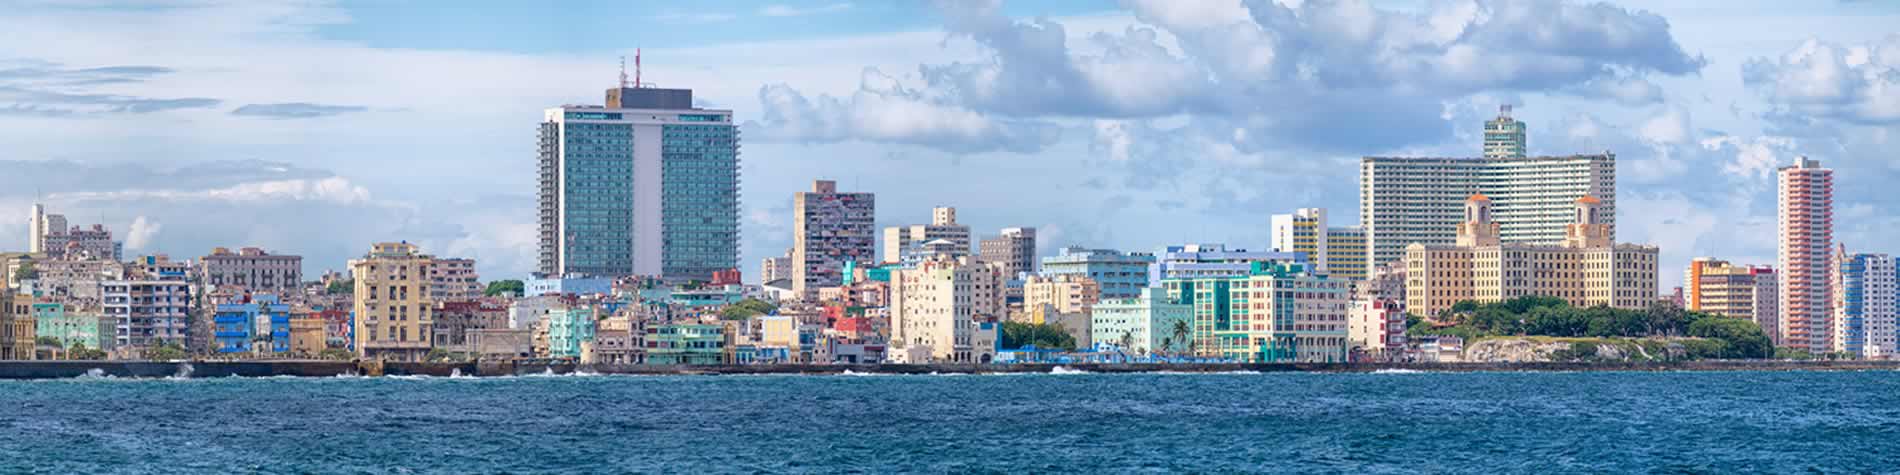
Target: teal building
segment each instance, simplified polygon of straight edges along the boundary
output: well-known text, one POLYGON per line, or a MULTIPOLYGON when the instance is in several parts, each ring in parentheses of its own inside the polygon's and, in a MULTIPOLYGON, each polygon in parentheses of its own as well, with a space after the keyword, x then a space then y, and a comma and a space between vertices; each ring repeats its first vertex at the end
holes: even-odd
POLYGON ((720 325, 694 324, 665 324, 647 326, 647 360, 648 364, 703 365, 721 364, 725 362, 725 328, 720 325))
POLYGON ((58 339, 62 347, 70 348, 77 344, 93 349, 101 349, 99 316, 95 314, 69 312, 64 304, 56 303, 36 303, 31 305, 31 313, 35 320, 35 332, 38 337, 50 337, 58 339))
POLYGON ((597 328, 596 312, 591 308, 579 308, 575 309, 557 308, 548 310, 548 335, 550 356, 556 358, 580 358, 583 352, 583 343, 592 343, 595 339, 597 328))

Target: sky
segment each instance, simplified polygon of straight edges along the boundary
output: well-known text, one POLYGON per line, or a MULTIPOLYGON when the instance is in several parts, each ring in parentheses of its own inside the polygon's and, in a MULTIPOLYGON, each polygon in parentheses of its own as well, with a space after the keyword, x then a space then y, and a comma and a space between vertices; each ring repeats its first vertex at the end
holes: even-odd
POLYGON ((535 267, 533 142, 542 110, 564 104, 598 104, 617 78, 620 58, 640 50, 644 82, 694 90, 700 107, 733 109, 743 133, 742 271, 755 281, 759 261, 791 246, 791 197, 817 179, 835 179, 842 190, 877 192, 879 226, 928 223, 931 206, 949 205, 981 236, 1014 226, 1037 226, 1043 253, 1067 245, 1142 250, 1189 242, 1266 249, 1270 215, 1304 207, 1327 207, 1340 225, 1357 220, 1357 160, 1368 155, 1478 156, 1482 123, 1507 103, 1528 126, 1532 155, 1614 152, 1618 159, 1618 239, 1662 247, 1664 290, 1678 285, 1691 257, 1712 256, 1752 265, 1775 262, 1773 170, 1804 154, 1837 171, 1836 238, 1852 251, 1900 253, 1900 193, 1883 192, 1900 171, 1900 2, 1867 1, 1213 0, 863 2, 859 1, 535 2, 134 0, 123 1, 0 1, 0 196, 0 249, 25 249, 28 209, 37 200, 76 224, 102 222, 124 238, 128 253, 197 257, 214 247, 254 246, 304 256, 308 273, 339 269, 375 241, 408 240, 437 255, 476 258, 484 278, 520 278, 535 267))

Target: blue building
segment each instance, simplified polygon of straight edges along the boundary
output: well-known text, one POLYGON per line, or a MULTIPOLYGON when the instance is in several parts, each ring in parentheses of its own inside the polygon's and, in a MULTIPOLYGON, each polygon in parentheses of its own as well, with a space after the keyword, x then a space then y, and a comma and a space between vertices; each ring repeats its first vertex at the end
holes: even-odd
POLYGON ((633 275, 659 276, 669 281, 711 281, 714 272, 737 268, 739 253, 739 136, 730 111, 694 108, 691 89, 664 89, 624 84, 606 91, 606 106, 570 105, 545 110, 539 133, 539 274, 544 276, 583 275, 614 277, 633 275))
POLYGON ((1190 244, 1164 247, 1160 251, 1148 273, 1148 287, 1160 287, 1164 279, 1175 278, 1228 277, 1250 275, 1253 264, 1257 262, 1306 263, 1305 254, 1296 252, 1278 252, 1250 251, 1243 249, 1228 249, 1222 244, 1190 244))
POLYGON ((1132 252, 1125 253, 1110 249, 1089 249, 1078 247, 1063 247, 1057 255, 1044 257, 1040 274, 1046 277, 1054 277, 1062 275, 1077 275, 1087 277, 1100 285, 1102 299, 1122 299, 1139 297, 1142 288, 1148 287, 1149 266, 1155 262, 1155 256, 1151 254, 1132 252))
POLYGON ((276 295, 269 294, 257 294, 240 303, 218 304, 213 318, 214 334, 217 353, 250 353, 254 352, 279 353, 289 352, 291 343, 289 306, 281 303, 276 295))
POLYGON ((1833 351, 1847 353, 1865 358, 1887 358, 1895 354, 1896 312, 1896 262, 1893 257, 1885 254, 1848 254, 1843 251, 1835 258, 1839 271, 1833 329, 1833 351))

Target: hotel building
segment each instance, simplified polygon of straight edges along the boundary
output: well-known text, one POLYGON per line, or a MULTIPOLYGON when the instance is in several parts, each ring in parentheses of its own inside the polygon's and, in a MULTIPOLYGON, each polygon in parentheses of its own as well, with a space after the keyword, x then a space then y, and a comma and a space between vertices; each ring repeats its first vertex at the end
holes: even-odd
POLYGON ((552 278, 575 274, 614 277, 631 275, 656 276, 672 281, 711 280, 714 272, 737 268, 739 252, 739 133, 730 111, 694 108, 691 90, 625 86, 606 90, 606 106, 568 105, 546 110, 539 130, 538 151, 539 273, 552 278))
POLYGON ((1558 297, 1577 307, 1606 306, 1625 309, 1645 309, 1654 302, 1657 286, 1657 247, 1614 243, 1607 219, 1611 211, 1606 204, 1590 196, 1576 200, 1564 240, 1555 246, 1503 241, 1500 224, 1494 220, 1492 200, 1481 194, 1471 196, 1465 204, 1465 222, 1458 225, 1454 245, 1412 244, 1405 249, 1406 310, 1421 316, 1434 316, 1463 300, 1487 303, 1527 296, 1558 297))
POLYGON ((1429 158, 1363 157, 1361 164, 1360 217, 1368 249, 1367 276, 1375 266, 1402 259, 1406 246, 1416 243, 1432 246, 1453 244, 1461 217, 1461 205, 1465 197, 1478 193, 1492 198, 1502 242, 1553 245, 1563 242, 1575 200, 1588 196, 1602 200, 1604 215, 1602 224, 1614 238, 1615 195, 1615 156, 1609 154, 1515 158, 1429 158))

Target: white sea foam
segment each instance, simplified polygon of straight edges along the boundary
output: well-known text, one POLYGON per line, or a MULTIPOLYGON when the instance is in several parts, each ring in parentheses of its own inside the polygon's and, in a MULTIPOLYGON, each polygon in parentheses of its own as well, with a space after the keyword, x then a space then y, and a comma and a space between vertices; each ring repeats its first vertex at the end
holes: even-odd
POLYGON ((1050 374, 1066 375, 1071 374, 1091 374, 1088 371, 1080 370, 1058 365, 1051 369, 1050 374))
POLYGON ((1425 371, 1403 368, 1386 368, 1384 369, 1379 369, 1372 372, 1372 374, 1423 374, 1425 371))

